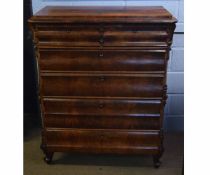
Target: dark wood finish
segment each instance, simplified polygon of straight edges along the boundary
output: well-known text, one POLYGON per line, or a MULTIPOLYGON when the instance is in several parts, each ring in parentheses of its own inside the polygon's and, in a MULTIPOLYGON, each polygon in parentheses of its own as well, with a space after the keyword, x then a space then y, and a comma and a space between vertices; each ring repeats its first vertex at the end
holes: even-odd
POLYGON ((157 130, 160 126, 160 115, 156 114, 144 114, 144 116, 140 115, 124 115, 126 116, 120 115, 90 115, 86 114, 82 115, 71 114, 45 114, 44 121, 46 127, 53 128, 82 128, 95 129, 93 128, 100 129, 130 129, 157 130))
POLYGON ((160 117, 161 100, 127 100, 123 99, 119 100, 95 99, 54 99, 50 98, 48 99, 44 99, 45 113, 44 122, 46 127, 55 128, 95 128, 102 129, 106 128, 113 129, 149 129, 154 130, 159 128, 160 117))
POLYGON ((67 27, 63 26, 57 31, 53 30, 47 31, 42 29, 34 33, 38 40, 38 45, 53 45, 53 43, 57 43, 58 45, 81 46, 94 46, 98 47, 102 45, 105 47, 112 46, 150 46, 155 44, 157 46, 167 46, 167 40, 170 34, 163 28, 157 28, 155 31, 151 26, 146 28, 130 26, 124 29, 122 25, 103 25, 99 27, 93 24, 88 26, 86 25, 81 26, 75 25, 71 25, 67 27))
POLYGON ((159 71, 163 73, 167 62, 166 63, 167 50, 131 50, 133 51, 127 50, 78 50, 56 49, 40 49, 40 67, 41 71, 132 71, 136 71, 140 72, 145 71, 159 71))
POLYGON ((45 140, 48 145, 49 151, 59 151, 60 149, 77 151, 80 152, 103 153, 111 153, 128 154, 142 153, 147 152, 145 153, 151 154, 158 153, 158 149, 160 145, 159 132, 150 130, 145 133, 144 131, 128 130, 122 130, 100 129, 60 129, 54 128, 52 129, 50 128, 45 130, 45 140))
POLYGON ((151 114, 158 114, 160 113, 161 101, 159 100, 134 100, 116 99, 112 100, 104 99, 72 99, 74 98, 68 99, 56 99, 50 98, 46 99, 46 97, 43 101, 45 108, 45 113, 52 114, 56 113, 61 114, 92 114, 107 115, 111 114, 118 115, 127 115, 132 114, 130 115, 151 114))
POLYGON ((155 168, 160 166, 160 158, 163 152, 163 119, 164 107, 167 97, 166 93, 167 89, 166 81, 167 63, 169 57, 169 53, 176 21, 167 10, 161 7, 45 7, 31 18, 29 21, 33 34, 39 71, 40 102, 41 106, 43 126, 41 147, 46 156, 45 161, 50 164, 54 152, 110 153, 121 154, 141 154, 152 155, 155 168))
POLYGON ((60 6, 56 7, 52 6, 47 6, 39 11, 31 18, 30 22, 35 24, 40 23, 52 22, 53 23, 102 23, 106 22, 119 23, 132 23, 130 24, 137 23, 175 23, 176 19, 172 17, 172 16, 167 10, 160 6, 150 7, 143 6, 141 7, 110 7, 112 6, 104 7, 72 7, 60 6))
POLYGON ((163 74, 122 74, 90 73, 41 73, 42 89, 44 96, 89 96, 104 97, 102 96, 110 97, 108 96, 117 97, 161 97, 162 93, 163 84, 164 76, 163 74))

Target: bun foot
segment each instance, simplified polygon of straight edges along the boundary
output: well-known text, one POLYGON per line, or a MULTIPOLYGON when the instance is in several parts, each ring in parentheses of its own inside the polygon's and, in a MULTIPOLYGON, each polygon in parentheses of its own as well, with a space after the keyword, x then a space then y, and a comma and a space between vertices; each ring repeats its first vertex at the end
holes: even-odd
POLYGON ((160 160, 158 159, 161 157, 157 156, 154 156, 153 158, 154 168, 159 168, 161 164, 160 160))
POLYGON ((48 164, 51 164, 52 161, 53 160, 47 157, 44 157, 44 161, 48 164))
POLYGON ((51 164, 52 163, 53 153, 45 153, 46 157, 45 155, 44 160, 47 164, 51 164))

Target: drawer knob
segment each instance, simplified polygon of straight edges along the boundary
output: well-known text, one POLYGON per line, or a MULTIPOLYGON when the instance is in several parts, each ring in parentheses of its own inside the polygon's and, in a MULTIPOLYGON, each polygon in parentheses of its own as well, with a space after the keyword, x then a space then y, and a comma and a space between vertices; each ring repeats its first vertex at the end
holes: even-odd
POLYGON ((101 102, 99 105, 99 108, 103 108, 104 106, 103 102, 102 104, 101 102))
POLYGON ((102 57, 103 57, 103 53, 100 53, 99 56, 102 57))
POLYGON ((104 39, 102 38, 100 38, 99 43, 102 44, 104 43, 104 39))
POLYGON ((101 76, 99 77, 100 81, 104 81, 105 79, 105 77, 103 76, 101 76))

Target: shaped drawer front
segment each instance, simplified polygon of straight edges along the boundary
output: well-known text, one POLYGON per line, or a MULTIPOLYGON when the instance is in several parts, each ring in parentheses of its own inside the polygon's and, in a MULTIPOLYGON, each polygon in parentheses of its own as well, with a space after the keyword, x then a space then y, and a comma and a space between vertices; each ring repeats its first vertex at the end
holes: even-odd
POLYGON ((96 152, 105 153, 112 153, 113 151, 116 153, 126 153, 130 154, 135 153, 158 153, 160 145, 159 132, 157 131, 146 131, 124 130, 111 130, 105 129, 107 130, 99 129, 95 130, 87 129, 45 129, 44 133, 48 149, 56 151, 58 149, 62 148, 63 150, 70 151, 75 152, 73 151, 80 152, 89 152, 98 153, 96 152))
POLYGON ((120 25, 104 26, 104 46, 144 46, 142 47, 151 46, 168 46, 168 40, 169 42, 171 37, 168 31, 168 25, 159 25, 157 24, 154 28, 154 24, 143 24, 135 25, 129 24, 131 25, 120 25))
POLYGON ((97 74, 91 73, 87 74, 77 73, 41 73, 41 91, 43 96, 84 96, 107 97, 162 97, 163 84, 164 80, 164 75, 160 74, 97 74))
POLYGON ((62 99, 44 98, 43 101, 45 111, 44 114, 44 122, 46 127, 65 128, 107 128, 112 129, 116 128, 120 129, 159 129, 160 120, 161 102, 160 100, 141 100, 111 99, 113 100, 105 99, 62 99))
POLYGON ((128 129, 153 130, 160 129, 160 115, 156 114, 155 115, 151 114, 140 115, 127 115, 129 116, 123 115, 110 115, 112 114, 106 115, 84 115, 76 114, 72 115, 68 114, 45 114, 44 117, 44 126, 48 128, 76 128, 97 129, 128 129))
POLYGON ((70 50, 61 50, 63 49, 57 50, 48 49, 40 51, 40 69, 46 71, 165 71, 167 52, 166 50, 136 50, 132 51, 122 50, 70 50))
POLYGON ((88 25, 81 24, 63 25, 54 25, 50 24, 43 26, 38 26, 38 31, 35 32, 35 37, 39 45, 46 46, 89 46, 145 46, 167 46, 170 41, 171 35, 167 32, 169 26, 165 25, 161 26, 157 24, 154 28, 154 24, 149 24, 129 25, 113 25, 109 24, 105 25, 98 24, 88 25))

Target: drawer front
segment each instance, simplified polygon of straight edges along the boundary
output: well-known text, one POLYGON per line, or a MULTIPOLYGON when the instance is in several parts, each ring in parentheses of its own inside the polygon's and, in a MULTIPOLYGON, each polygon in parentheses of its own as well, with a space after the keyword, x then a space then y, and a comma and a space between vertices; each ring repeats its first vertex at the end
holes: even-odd
POLYGON ((84 98, 78 99, 62 99, 48 98, 44 98, 43 100, 45 111, 48 114, 65 114, 88 115, 124 115, 137 116, 140 114, 159 114, 160 112, 161 104, 161 100, 138 100, 116 99, 91 99, 84 98))
POLYGON ((104 37, 101 37, 101 42, 102 42, 104 46, 167 46, 168 33, 165 31, 119 31, 115 30, 117 31, 108 31, 104 33, 104 37))
POLYGON ((139 115, 115 115, 91 115, 83 114, 85 115, 77 114, 45 114, 43 119, 44 121, 44 126, 48 128, 75 128, 96 129, 129 129, 150 130, 155 130, 160 129, 160 116, 159 114, 151 115, 153 114, 139 115))
POLYGON ((43 100, 44 108, 45 109, 44 122, 46 127, 52 127, 79 128, 107 128, 112 129, 116 128, 120 129, 159 129, 160 118, 161 100, 118 100, 96 99, 54 99, 48 98, 43 100))
POLYGON ((60 25, 52 24, 47 24, 49 25, 44 24, 46 25, 42 25, 37 26, 37 32, 35 32, 35 37, 38 41, 39 46, 40 45, 55 45, 59 46, 60 45, 79 46, 99 46, 100 33, 99 26, 95 25, 89 25, 87 24, 83 25, 59 24, 60 25))
POLYGON ((154 24, 145 24, 133 25, 129 24, 131 25, 120 25, 104 26, 104 29, 102 29, 104 38, 105 40, 104 44, 117 45, 125 45, 123 44, 130 45, 136 45, 136 46, 140 45, 148 46, 148 44, 155 44, 162 43, 160 42, 165 43, 169 40, 170 36, 171 35, 167 32, 168 30, 168 26, 166 25, 158 25, 154 26, 154 24))
POLYGON ((43 96, 80 96, 111 97, 109 96, 116 97, 162 97, 162 94, 164 77, 163 75, 155 74, 133 74, 129 75, 119 74, 93 74, 59 73, 42 73, 41 81, 42 83, 41 92, 43 96))
POLYGON ((38 44, 41 45, 45 46, 46 45, 55 45, 60 46, 58 45, 65 46, 100 46, 100 36, 98 32, 96 31, 39 31, 35 33, 35 35, 38 40, 38 44))
POLYGON ((40 50, 40 69, 46 71, 165 71, 165 67, 166 63, 165 63, 167 51, 165 50, 140 50, 136 51, 118 50, 102 50, 104 51, 96 50, 80 50, 76 51, 70 50, 53 50, 47 49, 49 50, 40 50))
POLYGON ((37 27, 39 31, 35 32, 35 36, 38 41, 40 45, 55 45, 60 46, 58 45, 73 46, 167 46, 170 37, 167 31, 167 25, 159 26, 150 25, 152 24, 130 25, 89 25, 84 25, 57 25, 46 27, 48 26, 42 27, 37 27))
POLYGON ((84 152, 88 151, 89 152, 112 153, 113 151, 116 153, 130 153, 128 154, 146 152, 155 153, 159 150, 160 144, 159 131, 150 131, 144 132, 146 131, 124 130, 108 130, 99 129, 101 130, 81 129, 46 129, 44 133, 47 145, 48 148, 56 150, 61 148, 65 150, 74 151, 84 152))

